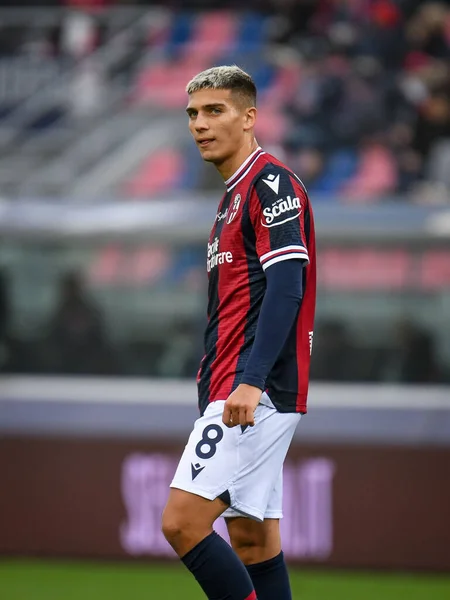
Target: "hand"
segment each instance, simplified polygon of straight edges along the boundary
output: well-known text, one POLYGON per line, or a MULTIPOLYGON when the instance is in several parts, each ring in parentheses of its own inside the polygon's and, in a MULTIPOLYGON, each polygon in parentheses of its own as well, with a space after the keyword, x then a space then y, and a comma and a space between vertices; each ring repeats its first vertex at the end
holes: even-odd
POLYGON ((245 426, 254 426, 254 412, 260 400, 262 393, 261 389, 247 384, 240 384, 229 396, 225 403, 222 420, 227 427, 234 427, 238 425, 245 426))

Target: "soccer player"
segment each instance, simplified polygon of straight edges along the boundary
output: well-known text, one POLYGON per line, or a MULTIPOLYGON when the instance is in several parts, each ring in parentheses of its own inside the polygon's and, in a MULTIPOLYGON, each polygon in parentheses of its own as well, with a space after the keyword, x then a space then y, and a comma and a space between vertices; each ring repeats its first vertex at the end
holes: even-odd
POLYGON ((259 146, 254 133, 256 118, 256 88, 251 77, 237 66, 219 66, 197 74, 187 85, 189 129, 204 160, 213 163, 225 182, 226 190, 218 208, 207 246, 208 302, 208 323, 205 334, 205 352, 198 374, 200 418, 196 421, 172 482, 168 501, 163 514, 162 529, 166 538, 211 600, 287 600, 291 598, 290 584, 280 542, 279 520, 282 516, 282 468, 296 426, 306 411, 316 292, 315 236, 312 211, 304 186, 293 172, 259 146), (222 513, 226 520, 232 547, 213 531, 213 523, 222 513))

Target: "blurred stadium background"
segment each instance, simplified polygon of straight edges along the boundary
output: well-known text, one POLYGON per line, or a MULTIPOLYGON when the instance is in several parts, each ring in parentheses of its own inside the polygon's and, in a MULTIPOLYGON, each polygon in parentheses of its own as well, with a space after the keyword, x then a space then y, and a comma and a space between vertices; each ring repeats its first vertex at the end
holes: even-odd
POLYGON ((197 413, 194 379, 201 354, 206 307, 205 242, 223 186, 213 167, 203 164, 189 137, 185 113, 185 83, 197 72, 212 65, 237 63, 253 75, 259 90, 257 139, 263 147, 288 163, 306 183, 315 210, 318 245, 319 292, 312 367, 311 410, 300 426, 285 470, 286 516, 282 526, 286 552, 293 566, 295 598, 449 599, 450 595, 450 2, 410 0, 172 0, 164 2, 112 0, 0 0, 0 494, 0 600, 118 598, 201 598, 198 590, 174 559, 159 531, 159 517, 176 460, 197 413))

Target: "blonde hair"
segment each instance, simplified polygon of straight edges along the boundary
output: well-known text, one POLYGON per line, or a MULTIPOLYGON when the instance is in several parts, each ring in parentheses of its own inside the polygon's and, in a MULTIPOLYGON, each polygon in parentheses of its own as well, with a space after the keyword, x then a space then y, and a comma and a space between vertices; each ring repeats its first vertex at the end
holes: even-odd
POLYGON ((213 67, 199 73, 189 81, 186 87, 186 91, 189 95, 198 91, 206 89, 221 89, 230 90, 244 101, 247 106, 255 106, 257 93, 255 84, 251 76, 236 65, 230 66, 221 66, 213 67))

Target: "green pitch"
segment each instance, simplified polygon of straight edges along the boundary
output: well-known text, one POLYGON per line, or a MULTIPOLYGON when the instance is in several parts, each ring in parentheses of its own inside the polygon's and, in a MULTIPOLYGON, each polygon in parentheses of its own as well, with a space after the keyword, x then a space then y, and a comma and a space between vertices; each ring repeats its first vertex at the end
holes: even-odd
MULTIPOLYGON (((94 563, 0 560, 0 600, 203 600, 204 596, 187 571, 178 566, 132 565, 120 563, 102 564, 94 563)), ((379 574, 368 574, 341 572, 291 570, 294 600, 450 600, 450 576, 418 576, 379 574)))

